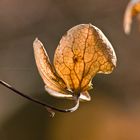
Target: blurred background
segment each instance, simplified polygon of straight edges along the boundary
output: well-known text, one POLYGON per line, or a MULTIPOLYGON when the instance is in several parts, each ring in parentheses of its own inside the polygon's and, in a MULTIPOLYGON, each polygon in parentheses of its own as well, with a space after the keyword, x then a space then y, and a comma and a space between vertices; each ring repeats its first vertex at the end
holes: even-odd
POLYGON ((11 91, 0 85, 0 140, 133 140, 131 139, 138 140, 140 139, 140 86, 140 33, 138 30, 137 23, 133 23, 132 33, 128 36, 126 36, 123 31, 123 16, 128 0, 73 0, 11 0, 0 0, 0 79, 1 79, 9 83, 19 90, 29 95, 59 107, 69 107, 72 103, 68 100, 57 99, 48 95, 45 91, 43 82, 38 73, 34 60, 32 44, 36 36, 43 42, 52 62, 54 53, 59 41, 64 33, 73 26, 83 23, 91 23, 101 29, 106 35, 114 47, 118 60, 117 67, 111 75, 97 75, 93 80, 93 85, 94 89, 90 92, 92 99, 90 102, 81 102, 80 107, 76 112, 68 114, 59 113, 57 112, 55 118, 50 118, 48 112, 43 108, 15 94, 11 91))

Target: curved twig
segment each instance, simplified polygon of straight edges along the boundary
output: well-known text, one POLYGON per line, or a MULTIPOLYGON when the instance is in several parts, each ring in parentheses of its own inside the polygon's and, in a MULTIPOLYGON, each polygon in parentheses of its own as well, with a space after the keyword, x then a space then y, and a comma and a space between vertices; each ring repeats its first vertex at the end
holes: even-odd
POLYGON ((38 100, 28 96, 29 95, 26 95, 23 93, 19 91, 7 83, 1 80, 0 79, 0 84, 1 84, 9 89, 13 91, 17 94, 31 101, 40 105, 41 105, 46 108, 49 113, 51 113, 52 118, 55 114, 55 112, 53 110, 60 112, 68 113, 69 112, 73 112, 77 110, 79 106, 79 98, 77 98, 79 97, 75 98, 76 103, 75 101, 75 106, 69 109, 60 109, 47 104, 42 102, 38 100))

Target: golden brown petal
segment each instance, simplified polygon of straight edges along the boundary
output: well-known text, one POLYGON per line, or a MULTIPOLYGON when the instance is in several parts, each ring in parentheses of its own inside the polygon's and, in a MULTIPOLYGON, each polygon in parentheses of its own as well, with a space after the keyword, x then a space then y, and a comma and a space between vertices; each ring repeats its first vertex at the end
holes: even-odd
POLYGON ((54 65, 59 76, 63 79, 66 84, 68 89, 73 91, 73 92, 77 93, 77 91, 84 91, 88 90, 90 86, 90 82, 94 76, 98 73, 102 73, 107 74, 111 73, 114 68, 116 65, 116 56, 112 46, 108 40, 102 32, 96 27, 90 24, 80 24, 70 29, 62 38, 55 52, 54 59, 54 65))
POLYGON ((49 89, 66 94, 65 90, 66 86, 62 79, 56 75, 54 70, 51 64, 48 56, 47 53, 44 48, 43 44, 37 39, 36 38, 33 44, 35 58, 37 66, 37 67, 42 78, 47 88, 51 88, 49 89))

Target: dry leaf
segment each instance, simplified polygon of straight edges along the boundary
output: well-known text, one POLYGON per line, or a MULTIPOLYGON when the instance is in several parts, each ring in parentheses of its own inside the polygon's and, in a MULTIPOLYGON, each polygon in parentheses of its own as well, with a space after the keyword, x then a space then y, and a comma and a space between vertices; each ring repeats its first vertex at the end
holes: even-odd
POLYGON ((92 87, 91 82, 93 77, 98 73, 102 73, 107 74, 111 73, 116 65, 116 61, 117 61, 115 53, 113 47, 103 33, 96 27, 90 24, 80 24, 70 29, 62 38, 55 52, 54 59, 54 68, 50 63, 50 61, 48 56, 41 42, 37 39, 34 42, 34 52, 37 66, 40 74, 43 80, 44 80, 45 86, 46 91, 50 94, 57 97, 69 98, 80 95, 80 99, 89 101, 90 100, 90 96, 88 93, 88 89, 89 91, 92 87))
POLYGON ((131 0, 128 4, 126 8, 126 10, 124 16, 124 24, 123 22, 124 32, 127 34, 129 34, 131 30, 131 26, 133 18, 134 17, 136 17, 139 22, 140 20, 140 0, 131 0))

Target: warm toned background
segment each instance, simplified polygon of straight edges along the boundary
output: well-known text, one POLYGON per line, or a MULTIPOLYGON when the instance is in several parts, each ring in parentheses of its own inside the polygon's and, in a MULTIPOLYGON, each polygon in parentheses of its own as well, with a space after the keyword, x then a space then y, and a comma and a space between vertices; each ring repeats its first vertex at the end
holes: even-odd
POLYGON ((54 52, 54 51, 62 35, 70 28, 81 23, 92 23, 101 29, 106 35, 114 46, 118 59, 118 65, 114 72, 110 75, 98 75, 93 79, 94 91, 90 91, 92 98, 91 102, 87 102, 81 103, 79 110, 73 113, 69 114, 56 113, 55 119, 49 118, 49 114, 41 107, 24 99, 23 98, 13 94, 13 92, 1 86, 0 87, 0 140, 139 140, 140 138, 140 72, 140 32, 138 32, 137 24, 133 23, 133 29, 130 35, 126 36, 123 31, 122 25, 123 19, 123 14, 128 0, 27 0, 0 0, 0 78, 10 83, 18 89, 27 94, 43 100, 59 107, 67 107, 70 103, 70 101, 55 99, 47 94, 44 90, 44 85, 39 75, 35 65, 33 54, 32 43, 36 36, 43 42, 52 61, 54 52))

